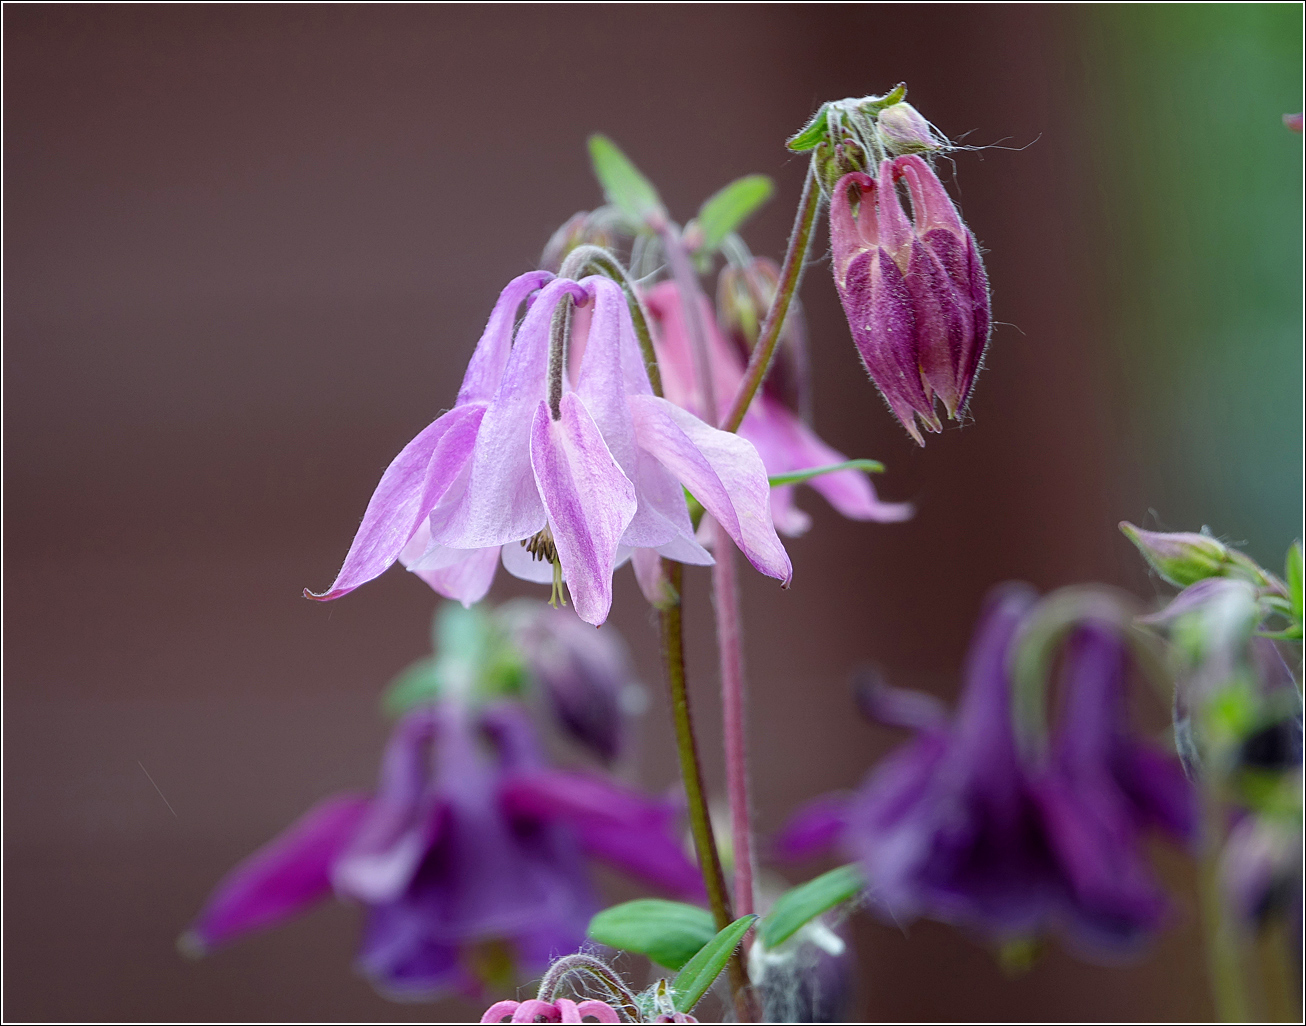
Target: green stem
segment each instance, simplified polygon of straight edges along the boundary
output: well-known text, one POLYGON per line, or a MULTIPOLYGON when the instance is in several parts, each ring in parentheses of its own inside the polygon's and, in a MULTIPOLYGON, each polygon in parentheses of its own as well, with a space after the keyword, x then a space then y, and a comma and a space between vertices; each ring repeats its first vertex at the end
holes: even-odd
POLYGON ((1203 849, 1199 865, 1201 896, 1201 910, 1206 942, 1208 974, 1217 1016, 1223 1022, 1244 1022, 1250 1019, 1250 1002, 1246 986, 1244 961, 1239 939, 1224 912, 1219 877, 1219 857, 1225 833, 1222 821, 1223 807, 1217 796, 1211 794, 1211 785, 1208 781, 1203 788, 1203 849))
POLYGON ((726 431, 736 431, 743 419, 770 366, 790 304, 801 282, 814 224, 821 200, 821 194, 813 169, 810 165, 777 286, 776 295, 752 352, 748 366, 730 409, 720 426, 726 431))
MULTIPOLYGON (((729 925, 733 918, 725 880, 712 828, 687 692, 683 642, 683 616, 679 597, 683 583, 683 566, 678 562, 663 560, 663 570, 677 599, 659 611, 663 659, 671 702, 673 723, 682 779, 685 790, 691 830, 712 913, 718 931, 729 925)), ((728 966, 730 983, 736 1014, 740 1021, 755 1021, 759 1018, 751 988, 740 954, 736 951, 728 966)))

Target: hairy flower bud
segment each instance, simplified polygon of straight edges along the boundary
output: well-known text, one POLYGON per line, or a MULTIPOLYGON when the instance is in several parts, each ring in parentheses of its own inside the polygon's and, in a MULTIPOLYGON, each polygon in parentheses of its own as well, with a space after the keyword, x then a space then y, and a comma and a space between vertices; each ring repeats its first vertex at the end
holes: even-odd
POLYGON ((877 125, 883 145, 894 156, 934 152, 943 148, 943 142, 922 115, 908 102, 899 102, 884 109, 878 114, 877 125))
POLYGON ((1119 526, 1128 539, 1135 544, 1149 565, 1168 583, 1183 588, 1209 577, 1222 576, 1226 566, 1230 561, 1230 550, 1216 539, 1204 534, 1192 532, 1153 532, 1140 529, 1125 520, 1119 526))
MULTIPOLYGON (((718 320, 723 332, 735 345, 744 361, 748 360, 777 291, 780 268, 768 258, 753 258, 744 266, 727 265, 718 276, 717 299, 718 320)), ((783 325, 773 363, 763 383, 764 392, 797 412, 810 422, 810 389, 806 324, 801 306, 796 295, 792 300, 783 325)))
POLYGON ((991 323, 987 280, 976 243, 935 174, 920 156, 909 155, 882 162, 878 180, 858 171, 844 175, 833 189, 830 218, 835 283, 862 361, 895 415, 918 443, 924 444, 916 419, 928 430, 941 430, 934 406, 936 394, 954 421, 962 417, 988 341, 991 323), (911 218, 903 210, 896 184, 904 180, 911 202, 911 218))

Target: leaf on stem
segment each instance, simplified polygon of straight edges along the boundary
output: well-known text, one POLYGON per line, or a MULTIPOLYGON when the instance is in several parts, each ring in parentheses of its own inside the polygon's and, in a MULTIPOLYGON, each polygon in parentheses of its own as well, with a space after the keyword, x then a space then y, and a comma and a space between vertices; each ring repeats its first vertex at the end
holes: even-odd
POLYGON ((759 932, 761 940, 767 949, 774 949, 788 939, 810 920, 858 894, 865 887, 865 880, 858 866, 852 864, 837 868, 789 890, 779 898, 763 922, 759 932))
POLYGON ((1300 629, 1303 622, 1303 550, 1301 542, 1296 542, 1290 548, 1287 556, 1285 573, 1288 586, 1291 609, 1291 617, 1300 629))
POLYGON ((762 174, 751 174, 735 180, 718 191, 704 202, 693 224, 697 227, 699 253, 713 253, 718 249, 728 234, 735 231, 762 205, 769 200, 775 189, 771 178, 762 174))
POLYGON ((590 136, 588 143, 594 173, 602 186, 607 200, 639 224, 647 224, 650 215, 664 216, 663 207, 655 187, 611 140, 600 134, 590 136))
POLYGON ((586 932, 592 940, 612 947, 645 955, 658 964, 673 970, 681 970, 715 935, 713 916, 706 909, 683 903, 658 899, 641 899, 620 904, 600 912, 593 917, 586 932))
POLYGON ((828 104, 823 104, 804 128, 786 141, 787 148, 793 152, 806 152, 812 150, 825 139, 827 132, 826 116, 828 104))
POLYGON ((749 914, 736 920, 713 937, 687 962, 672 982, 676 1010, 683 1013, 691 1011, 721 973, 746 932, 759 917, 754 914, 749 914))
POLYGON ((770 476, 768 480, 772 488, 801 483, 825 474, 852 469, 861 470, 867 473, 883 473, 884 465, 878 461, 869 459, 856 459, 839 463, 770 476))

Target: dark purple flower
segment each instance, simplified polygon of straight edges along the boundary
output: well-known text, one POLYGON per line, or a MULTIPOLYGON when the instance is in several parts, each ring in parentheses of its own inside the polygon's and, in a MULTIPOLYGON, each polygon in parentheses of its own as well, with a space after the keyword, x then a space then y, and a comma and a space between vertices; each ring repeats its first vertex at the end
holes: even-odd
POLYGON ((941 430, 934 403, 936 394, 954 420, 963 414, 988 341, 991 323, 987 280, 976 243, 937 177, 921 156, 905 155, 881 163, 878 179, 854 170, 837 181, 831 197, 830 221, 835 283, 855 342, 867 370, 891 408, 915 440, 924 444, 916 419, 928 430, 941 430), (912 217, 903 212, 896 185, 904 179, 912 204, 912 217), (860 199, 854 213, 851 189, 860 186, 860 199))
POLYGON ((478 711, 445 702, 413 710, 399 722, 385 753, 377 792, 371 799, 351 794, 323 802, 267 846, 240 864, 221 882, 185 939, 191 950, 205 951, 248 931, 281 922, 333 891, 364 904, 368 916, 358 966, 383 993, 414 998, 452 989, 475 994, 487 978, 502 983, 515 967, 526 972, 543 969, 554 956, 580 947, 596 904, 583 853, 590 852, 685 899, 698 900, 702 894, 696 871, 676 840, 672 808, 600 777, 555 772, 545 766, 532 729, 519 706, 506 703, 478 711), (624 846, 610 840, 614 829, 622 834, 624 846), (524 788, 533 796, 528 804, 517 797, 524 788))
POLYGON ((1002 943, 1056 928, 1094 955, 1114 955, 1130 948, 1159 926, 1166 907, 1142 855, 1142 829, 1153 823, 1182 838, 1194 829, 1196 803, 1176 759, 1137 741, 1128 729, 1125 706, 1126 652, 1120 637, 1091 622, 1075 631, 1065 652, 1065 709, 1042 761, 1020 751, 1013 726, 1011 660, 1019 630, 1036 601, 1032 590, 1008 585, 990 599, 968 657, 960 706, 950 721, 928 702, 882 686, 870 706, 894 724, 912 724, 917 736, 882 760, 856 795, 844 800, 819 799, 796 816, 780 841, 781 852, 792 857, 811 853, 834 841, 863 864, 869 902, 896 923, 924 916, 967 927, 1002 943))

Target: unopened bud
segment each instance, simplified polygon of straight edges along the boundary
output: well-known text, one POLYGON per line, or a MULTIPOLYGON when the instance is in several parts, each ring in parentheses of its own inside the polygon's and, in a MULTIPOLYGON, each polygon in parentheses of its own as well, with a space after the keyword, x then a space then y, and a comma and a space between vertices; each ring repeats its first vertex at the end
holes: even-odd
POLYGON ((540 259, 540 268, 554 273, 558 273, 567 255, 581 245, 595 245, 605 248, 611 248, 613 240, 601 211, 582 211, 575 214, 553 233, 546 245, 540 259))
POLYGON ((908 102, 899 102, 884 109, 878 114, 877 123, 883 145, 892 156, 937 152, 945 145, 922 115, 908 102))
POLYGON ((1150 566, 1168 583, 1183 588, 1209 577, 1222 576, 1233 563, 1229 549, 1217 540, 1204 534, 1189 532, 1157 532, 1145 531, 1124 520, 1119 526, 1122 532, 1134 543, 1150 566))

